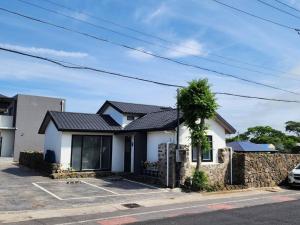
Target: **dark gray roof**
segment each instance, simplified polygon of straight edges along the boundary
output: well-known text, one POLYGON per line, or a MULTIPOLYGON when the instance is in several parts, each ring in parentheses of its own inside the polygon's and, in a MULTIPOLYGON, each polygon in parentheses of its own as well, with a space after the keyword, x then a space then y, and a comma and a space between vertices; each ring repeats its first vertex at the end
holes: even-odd
POLYGON ((77 131, 96 132, 109 131, 111 132, 121 130, 121 126, 114 120, 108 115, 90 114, 85 113, 81 113, 63 112, 49 111, 46 115, 42 124, 39 130, 39 133, 44 134, 48 123, 52 120, 56 127, 60 131, 77 131))
POLYGON ((176 127, 177 123, 177 110, 173 109, 171 110, 165 110, 163 111, 150 113, 132 122, 126 126, 123 130, 124 131, 138 131, 145 130, 149 131, 154 130, 168 130, 173 129, 176 127))
POLYGON ((161 106, 153 105, 149 105, 141 104, 129 103, 113 101, 106 101, 98 111, 99 114, 103 113, 108 106, 112 106, 114 108, 118 111, 122 113, 129 114, 140 114, 144 115, 149 113, 161 111, 167 109, 173 109, 170 107, 161 106))
POLYGON ((269 144, 259 144, 253 143, 249 141, 242 141, 238 142, 233 142, 227 143, 227 146, 232 148, 235 152, 277 152, 277 150, 275 150, 274 146, 269 144))
POLYGON ((0 94, 0 98, 9 98, 7 96, 0 94))

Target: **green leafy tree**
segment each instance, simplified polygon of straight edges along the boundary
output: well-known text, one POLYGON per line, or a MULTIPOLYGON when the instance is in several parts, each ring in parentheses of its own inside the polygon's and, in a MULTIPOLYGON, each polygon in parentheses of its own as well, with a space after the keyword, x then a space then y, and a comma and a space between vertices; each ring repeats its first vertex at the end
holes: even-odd
POLYGON ((291 121, 287 121, 289 122, 286 122, 286 131, 293 133, 294 133, 298 136, 296 137, 300 137, 300 122, 291 121))
POLYGON ((191 133, 191 138, 193 146, 197 146, 197 163, 196 170, 199 171, 200 170, 201 156, 201 151, 205 152, 209 150, 209 143, 207 139, 207 127, 205 123, 205 119, 210 119, 214 117, 216 113, 218 107, 215 96, 210 90, 210 86, 207 79, 201 80, 194 80, 190 82, 188 87, 183 88, 179 91, 178 102, 179 107, 183 114, 183 118, 187 127, 188 127, 191 133))
MULTIPOLYGON (((273 144, 276 148, 278 150, 282 152, 292 152, 298 141, 298 138, 295 136, 289 136, 284 133, 269 126, 257 126, 249 128, 248 128, 246 132, 238 136, 243 138, 238 141, 245 140, 246 140, 259 144, 273 144)), ((235 141, 239 138, 236 136, 230 139, 227 139, 227 141, 235 141)))

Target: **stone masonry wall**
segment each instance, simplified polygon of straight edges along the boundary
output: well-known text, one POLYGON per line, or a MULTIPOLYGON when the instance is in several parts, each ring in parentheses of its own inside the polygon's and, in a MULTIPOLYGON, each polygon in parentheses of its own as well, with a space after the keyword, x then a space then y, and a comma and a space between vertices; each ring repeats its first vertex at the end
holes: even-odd
POLYGON ((241 153, 235 153, 233 157, 233 175, 235 184, 245 185, 249 187, 265 187, 278 185, 282 184, 286 181, 288 174, 300 161, 300 154, 273 154, 241 153))
MULTIPOLYGON (((182 145, 180 147, 183 151, 183 161, 180 163, 176 163, 176 144, 169 144, 169 187, 175 187, 178 183, 183 184, 186 178, 192 176, 195 169, 190 162, 190 154, 188 146, 182 145)), ((217 160, 221 163, 213 164, 201 164, 201 170, 205 171, 209 177, 209 181, 211 185, 216 185, 223 186, 229 183, 230 175, 230 151, 227 149, 219 149, 218 154, 219 159, 217 160)), ((166 187, 167 174, 166 176, 167 166, 166 154, 167 144, 165 143, 159 145, 158 156, 158 166, 159 176, 162 184, 166 187)))

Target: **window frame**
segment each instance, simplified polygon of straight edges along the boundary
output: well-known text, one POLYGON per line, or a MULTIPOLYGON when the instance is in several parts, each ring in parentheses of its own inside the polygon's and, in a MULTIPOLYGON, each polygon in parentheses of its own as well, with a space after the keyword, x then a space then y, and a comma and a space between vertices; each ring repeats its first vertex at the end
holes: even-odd
MULTIPOLYGON (((208 160, 204 159, 203 158, 203 154, 202 152, 201 158, 201 162, 213 162, 214 157, 213 154, 213 135, 208 135, 205 137, 209 138, 210 136, 211 140, 212 141, 208 141, 211 143, 211 147, 210 151, 211 155, 211 159, 208 160)), ((192 153, 191 151, 191 156, 192 162, 197 162, 197 158, 196 161, 193 156, 194 156, 193 152, 195 151, 193 150, 197 148, 192 145, 190 146, 192 146, 191 149, 192 153)))
MULTIPOLYGON (((70 162, 70 166, 72 169, 73 151, 73 138, 74 136, 81 137, 81 145, 80 162, 80 170, 73 170, 77 172, 84 171, 111 171, 112 169, 112 160, 113 142, 113 135, 86 135, 74 134, 73 136, 72 134, 71 147, 71 153, 70 162), (82 169, 82 159, 83 147, 84 137, 88 137, 89 136, 95 136, 99 138, 100 136, 100 146, 99 151, 101 151, 102 147, 102 138, 103 136, 108 137, 110 137, 110 163, 109 168, 105 169, 82 169)), ((100 161, 100 156, 99 159, 100 161)))

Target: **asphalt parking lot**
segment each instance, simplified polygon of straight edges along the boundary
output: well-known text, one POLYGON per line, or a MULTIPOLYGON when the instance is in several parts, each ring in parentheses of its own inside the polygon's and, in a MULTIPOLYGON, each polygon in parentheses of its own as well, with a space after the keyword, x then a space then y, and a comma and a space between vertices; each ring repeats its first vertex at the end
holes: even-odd
POLYGON ((24 167, 20 167, 12 162, 0 162, 0 211, 16 211, 42 209, 72 208, 78 206, 98 204, 129 203, 133 203, 138 200, 143 199, 153 199, 170 198, 185 193, 175 192, 149 185, 117 177, 110 177, 103 179, 92 178, 78 179, 56 180, 51 179, 29 169, 24 167))

